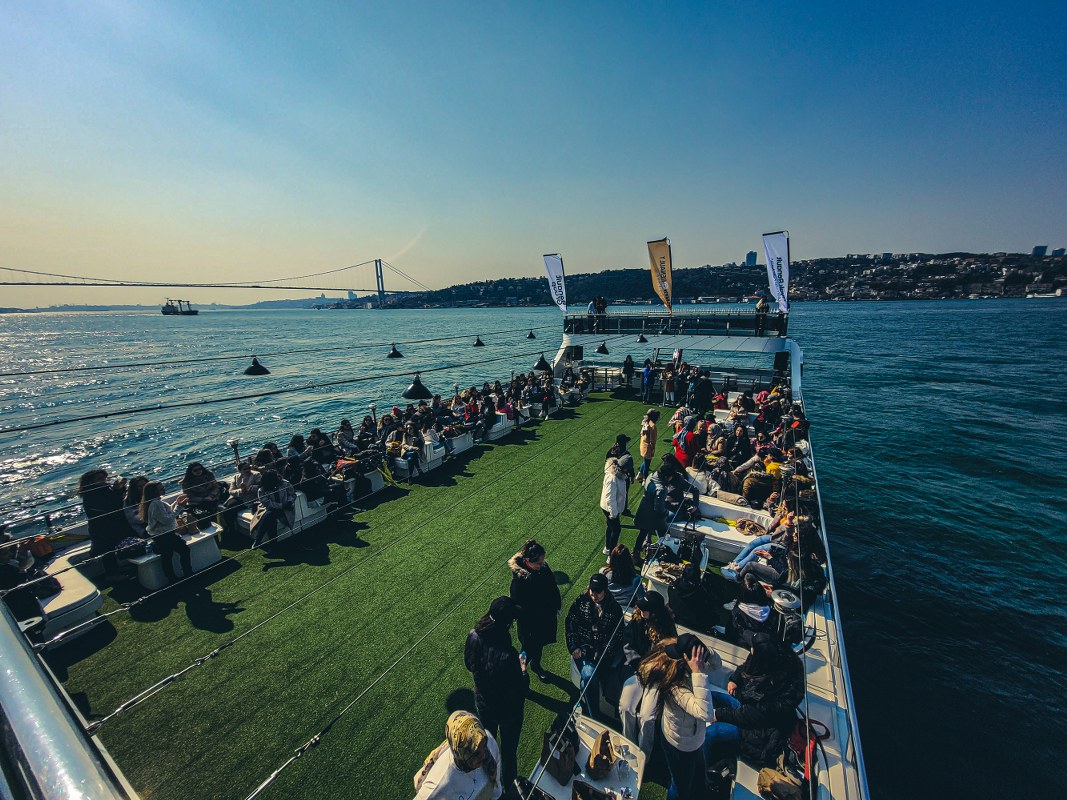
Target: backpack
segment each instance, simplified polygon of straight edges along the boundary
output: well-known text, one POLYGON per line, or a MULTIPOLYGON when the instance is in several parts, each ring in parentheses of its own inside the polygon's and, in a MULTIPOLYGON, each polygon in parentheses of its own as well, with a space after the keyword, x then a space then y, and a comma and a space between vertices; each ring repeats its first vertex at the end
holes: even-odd
POLYGON ((799 712, 788 742, 784 760, 785 771, 800 780, 801 797, 814 797, 818 791, 818 778, 819 772, 818 753, 821 752, 824 763, 827 759, 822 742, 830 737, 830 731, 825 724, 817 720, 804 718, 799 712))

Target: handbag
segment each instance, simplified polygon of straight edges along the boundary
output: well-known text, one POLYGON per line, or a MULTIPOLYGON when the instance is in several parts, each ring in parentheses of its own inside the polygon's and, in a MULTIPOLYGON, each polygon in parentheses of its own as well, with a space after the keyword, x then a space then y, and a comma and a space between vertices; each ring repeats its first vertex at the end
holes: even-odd
POLYGON ((617 759, 610 737, 609 731, 604 729, 597 737, 591 751, 586 774, 597 780, 601 780, 607 776, 617 759))
POLYGON ((562 786, 566 785, 576 773, 576 766, 578 747, 578 738, 577 733, 569 719, 562 730, 554 728, 544 734, 542 752, 540 761, 545 765, 545 770, 562 786))
POLYGON ((514 783, 519 796, 525 800, 552 800, 552 796, 537 786, 527 779, 522 777, 516 777, 514 783))
POLYGON ((620 797, 619 794, 611 790, 600 789, 584 781, 579 780, 575 780, 572 789, 572 800, 616 800, 620 797))

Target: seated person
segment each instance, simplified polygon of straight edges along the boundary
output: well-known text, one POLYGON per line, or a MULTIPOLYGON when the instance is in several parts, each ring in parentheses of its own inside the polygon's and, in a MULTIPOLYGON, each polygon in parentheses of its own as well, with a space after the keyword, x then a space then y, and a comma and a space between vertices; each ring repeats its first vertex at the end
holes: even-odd
POLYGON ((144 487, 150 480, 144 475, 134 477, 127 482, 123 511, 135 538, 148 539, 147 530, 143 521, 140 516, 140 508, 144 487))
POLYGON ((407 482, 411 484, 413 476, 421 472, 419 467, 421 454, 424 444, 423 438, 417 431, 414 422, 407 422, 403 428, 399 428, 393 431, 389 438, 389 447, 395 451, 395 456, 406 461, 408 472, 407 482))
POLYGON ((320 429, 316 428, 309 433, 307 443, 312 450, 311 457, 320 465, 332 467, 336 462, 338 458, 338 451, 326 436, 322 433, 320 429))
POLYGON ((630 607, 645 594, 640 577, 635 570, 631 553, 627 547, 620 543, 615 546, 609 555, 608 564, 599 571, 608 579, 608 589, 619 605, 624 608, 630 607))
POLYGON ((222 488, 211 471, 207 469, 199 462, 194 462, 189 465, 181 482, 181 489, 187 501, 187 506, 196 518, 199 527, 203 528, 211 523, 212 518, 216 515, 223 498, 222 488))
POLYGON ((252 523, 251 532, 253 539, 253 547, 258 547, 263 541, 272 541, 277 536, 279 525, 285 525, 290 531, 295 523, 295 491, 292 485, 272 470, 262 472, 257 498, 258 502, 258 509, 252 523))
POLYGON ((324 500, 327 504, 338 505, 343 505, 348 498, 342 481, 328 479, 326 472, 315 460, 311 459, 303 462, 300 487, 309 502, 324 500))
POLYGON ((704 633, 710 632, 716 621, 717 614, 715 598, 707 586, 698 564, 690 562, 685 565, 681 575, 668 589, 669 603, 678 623, 685 626, 704 633))
POLYGON ((292 436, 285 452, 285 458, 289 459, 304 460, 312 457, 313 448, 307 443, 302 435, 297 434, 292 436))
POLYGON ((5 531, 2 535, 4 541, 0 545, 0 592, 4 592, 3 599, 15 620, 22 622, 35 617, 45 617, 38 598, 40 592, 48 592, 47 596, 53 593, 54 586, 43 586, 39 584, 23 585, 38 577, 34 557, 29 549, 29 542, 11 541, 5 531))
POLYGON ((785 644, 766 634, 755 634, 748 658, 730 676, 727 688, 731 699, 716 697, 714 713, 706 732, 705 747, 707 762, 712 763, 720 758, 738 756, 752 768, 774 767, 788 745, 789 736, 796 722, 796 710, 805 697, 804 669, 800 658, 785 644))
POLYGON ((356 433, 356 442, 358 451, 364 451, 373 448, 377 437, 373 419, 370 415, 366 415, 361 422, 359 429, 356 433))
POLYGON ((636 602, 631 619, 625 626, 623 638, 623 680, 635 673, 638 664, 651 650, 653 646, 663 639, 678 636, 673 612, 659 593, 654 591, 648 591, 636 602))
POLYGON ((349 420, 347 419, 342 419, 339 428, 334 434, 334 445, 341 456, 350 456, 358 452, 359 448, 356 441, 356 435, 349 420))
POLYGON ((238 466, 238 472, 231 478, 229 495, 224 503, 224 508, 222 517, 224 529, 231 533, 236 531, 236 522, 238 514, 245 509, 251 508, 257 499, 260 480, 260 474, 254 472, 248 462, 240 462, 238 466))
POLYGON ((750 647, 754 636, 759 633, 773 634, 776 622, 772 615, 771 604, 766 590, 753 575, 749 574, 745 576, 738 598, 731 610, 731 615, 726 631, 728 640, 744 647, 750 647))

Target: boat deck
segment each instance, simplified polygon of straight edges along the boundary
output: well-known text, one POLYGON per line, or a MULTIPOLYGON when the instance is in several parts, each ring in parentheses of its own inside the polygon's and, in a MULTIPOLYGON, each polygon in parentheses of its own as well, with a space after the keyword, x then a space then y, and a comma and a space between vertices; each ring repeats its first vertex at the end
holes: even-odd
MULTIPOLYGON (((103 716, 139 692, 239 636, 293 603, 291 608, 151 698, 102 725, 98 735, 141 796, 157 799, 194 797, 243 798, 348 703, 366 692, 326 737, 281 776, 265 797, 404 798, 412 796, 411 778, 428 752, 441 741, 449 709, 473 706, 472 683, 461 657, 466 634, 494 597, 508 592, 510 575, 505 563, 528 536, 545 543, 567 607, 602 560, 604 517, 598 506, 605 451, 620 431, 636 437, 644 407, 636 402, 608 400, 604 395, 448 462, 413 487, 385 489, 351 520, 328 522, 279 546, 272 556, 256 550, 219 564, 185 584, 110 620, 48 655, 49 663, 89 720, 103 716), (415 644, 415 650, 387 670, 415 644)), ((546 650, 545 664, 556 676, 547 685, 533 679, 519 755, 522 768, 534 764, 540 753, 540 737, 553 718, 570 710, 572 693, 566 649, 561 643, 546 650)), ((143 592, 132 582, 106 591, 105 612, 143 592)), ((642 796, 661 797, 665 773, 652 768, 642 796)), ((624 527, 624 541, 632 545, 636 531, 624 527)))

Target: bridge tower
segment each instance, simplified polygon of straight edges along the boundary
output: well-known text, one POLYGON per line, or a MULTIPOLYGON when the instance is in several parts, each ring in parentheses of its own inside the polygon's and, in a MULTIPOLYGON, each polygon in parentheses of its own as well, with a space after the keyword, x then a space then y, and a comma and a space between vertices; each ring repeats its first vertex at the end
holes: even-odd
POLYGON ((375 265, 376 279, 379 308, 380 309, 384 308, 385 300, 385 295, 383 274, 382 267, 382 259, 375 259, 375 265))

